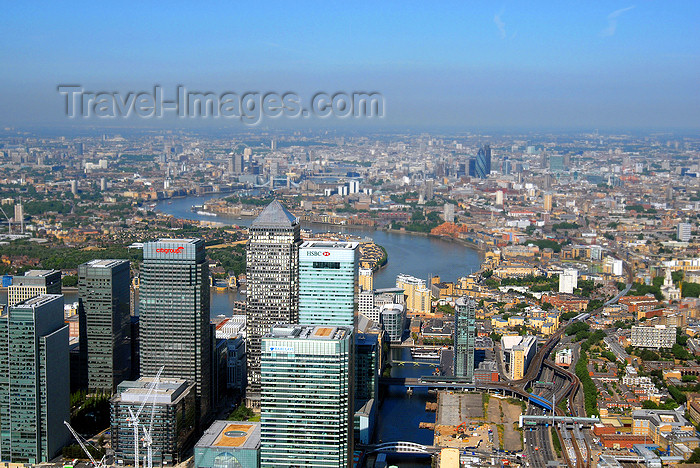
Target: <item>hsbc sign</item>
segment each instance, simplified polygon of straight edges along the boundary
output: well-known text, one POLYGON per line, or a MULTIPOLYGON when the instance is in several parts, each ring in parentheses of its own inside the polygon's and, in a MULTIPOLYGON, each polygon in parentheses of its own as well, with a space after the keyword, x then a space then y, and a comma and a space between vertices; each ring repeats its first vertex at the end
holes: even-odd
POLYGON ((307 257, 318 257, 322 256, 327 257, 331 255, 331 252, 327 251, 307 251, 306 254, 307 257))

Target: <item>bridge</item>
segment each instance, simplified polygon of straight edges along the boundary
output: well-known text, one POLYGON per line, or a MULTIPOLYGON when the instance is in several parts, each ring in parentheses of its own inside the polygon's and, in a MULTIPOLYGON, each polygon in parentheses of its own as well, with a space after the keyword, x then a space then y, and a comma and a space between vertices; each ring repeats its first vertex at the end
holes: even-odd
POLYGON ((535 424, 540 421, 547 422, 562 422, 566 424, 581 424, 590 426, 601 421, 596 417, 582 417, 560 416, 530 415, 523 415, 521 414, 519 418, 519 427, 523 428, 523 424, 527 425, 530 423, 535 424))
POLYGON ((367 451, 367 453, 375 453, 379 452, 390 453, 408 453, 431 454, 440 451, 440 447, 428 446, 412 442, 402 441, 397 441, 395 442, 389 442, 371 445, 360 445, 357 447, 367 451))

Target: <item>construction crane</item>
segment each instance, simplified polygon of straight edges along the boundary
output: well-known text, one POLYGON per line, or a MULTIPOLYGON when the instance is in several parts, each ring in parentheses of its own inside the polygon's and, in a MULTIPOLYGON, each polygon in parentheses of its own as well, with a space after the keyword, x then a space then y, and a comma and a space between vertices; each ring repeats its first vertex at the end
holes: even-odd
POLYGON ((158 372, 153 382, 148 386, 149 388, 145 398, 143 402, 135 414, 130 406, 128 409, 130 416, 127 420, 128 424, 133 427, 134 435, 134 464, 135 468, 139 468, 139 417, 147 402, 154 390, 156 386, 164 367, 163 365, 158 372))
MULTIPOLYGON (((146 462, 145 464, 147 468, 152 468, 152 442, 153 442, 151 434, 152 434, 155 410, 155 398, 151 403, 151 408, 150 421, 148 431, 145 426, 142 427, 144 432, 144 445, 147 449, 146 462)), ((158 392, 159 381, 159 377, 156 377, 155 382, 154 392, 158 392)))
POLYGON ((4 210, 0 205, 0 210, 5 217, 7 221, 8 225, 8 233, 11 234, 12 234, 12 222, 10 217, 8 217, 4 210))
POLYGON ((67 427, 82 449, 90 460, 92 464, 95 468, 101 468, 105 466, 106 454, 98 463, 93 457, 88 449, 85 444, 90 444, 94 449, 94 446, 77 433, 70 425, 66 420, 64 423, 67 427))

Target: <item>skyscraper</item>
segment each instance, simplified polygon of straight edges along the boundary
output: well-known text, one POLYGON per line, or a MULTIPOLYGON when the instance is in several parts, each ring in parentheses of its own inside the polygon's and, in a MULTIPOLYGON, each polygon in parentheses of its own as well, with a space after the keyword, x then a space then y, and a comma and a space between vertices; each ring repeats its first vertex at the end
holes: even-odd
POLYGON ((474 358, 476 331, 475 317, 477 304, 473 299, 464 296, 457 299, 455 304, 454 349, 454 376, 461 377, 474 381, 474 358))
POLYGON ((299 251, 299 324, 314 325, 353 326, 355 314, 357 307, 357 295, 359 250, 357 242, 340 242, 308 241, 301 245, 299 251))
POLYGON ((353 438, 353 386, 354 382, 353 329, 349 327, 295 326, 275 326, 262 338, 261 453, 261 466, 283 468, 308 466, 319 467, 349 468, 352 462, 353 438))
POLYGON ((31 270, 26 272, 24 276, 14 276, 12 285, 8 286, 8 306, 11 306, 33 297, 44 294, 61 294, 61 272, 58 270, 31 270))
POLYGON ((68 325, 64 324, 63 309, 63 295, 40 295, 12 306, 0 318, 0 364, 0 460, 32 464, 50 461, 69 440, 69 434, 63 422, 70 419, 69 403, 70 399, 68 332, 68 325))
POLYGON ((246 308, 248 388, 246 393, 247 405, 254 408, 259 407, 260 391, 260 361, 262 336, 269 331, 272 325, 279 323, 298 323, 299 307, 299 247, 301 243, 299 221, 275 199, 262 212, 251 225, 246 257, 247 269, 247 303, 246 308))
POLYGON ((209 278, 209 270, 205 255, 205 247, 203 239, 162 239, 158 241, 145 243, 143 249, 143 262, 140 272, 140 372, 142 377, 154 377, 163 365, 162 378, 180 378, 195 384, 195 397, 198 423, 205 418, 210 408, 211 366, 211 344, 209 278))
POLYGON ((361 290, 366 291, 371 291, 373 288, 373 273, 372 269, 368 268, 359 268, 358 273, 358 283, 361 290))
POLYGON ((102 391, 108 394, 115 392, 120 382, 131 377, 130 269, 130 263, 126 260, 93 260, 78 266, 78 272, 80 339, 80 349, 83 356, 82 362, 86 364, 88 388, 91 392, 102 391))
POLYGON ((487 178, 491 171, 491 150, 490 145, 487 144, 480 148, 477 154, 475 168, 476 177, 483 178, 487 178))

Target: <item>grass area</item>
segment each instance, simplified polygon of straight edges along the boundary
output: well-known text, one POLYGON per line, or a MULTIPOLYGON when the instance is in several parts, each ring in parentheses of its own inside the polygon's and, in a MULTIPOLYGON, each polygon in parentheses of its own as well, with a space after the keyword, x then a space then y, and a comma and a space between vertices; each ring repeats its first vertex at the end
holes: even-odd
POLYGON ((482 395, 483 413, 486 418, 488 414, 488 408, 490 397, 490 396, 487 392, 483 392, 482 395))
POLYGON ((504 425, 502 424, 496 424, 499 442, 499 447, 502 451, 504 448, 504 425))
POLYGON ((551 426, 551 432, 553 445, 558 457, 560 457, 562 448, 561 447, 561 443, 555 428, 551 426))

